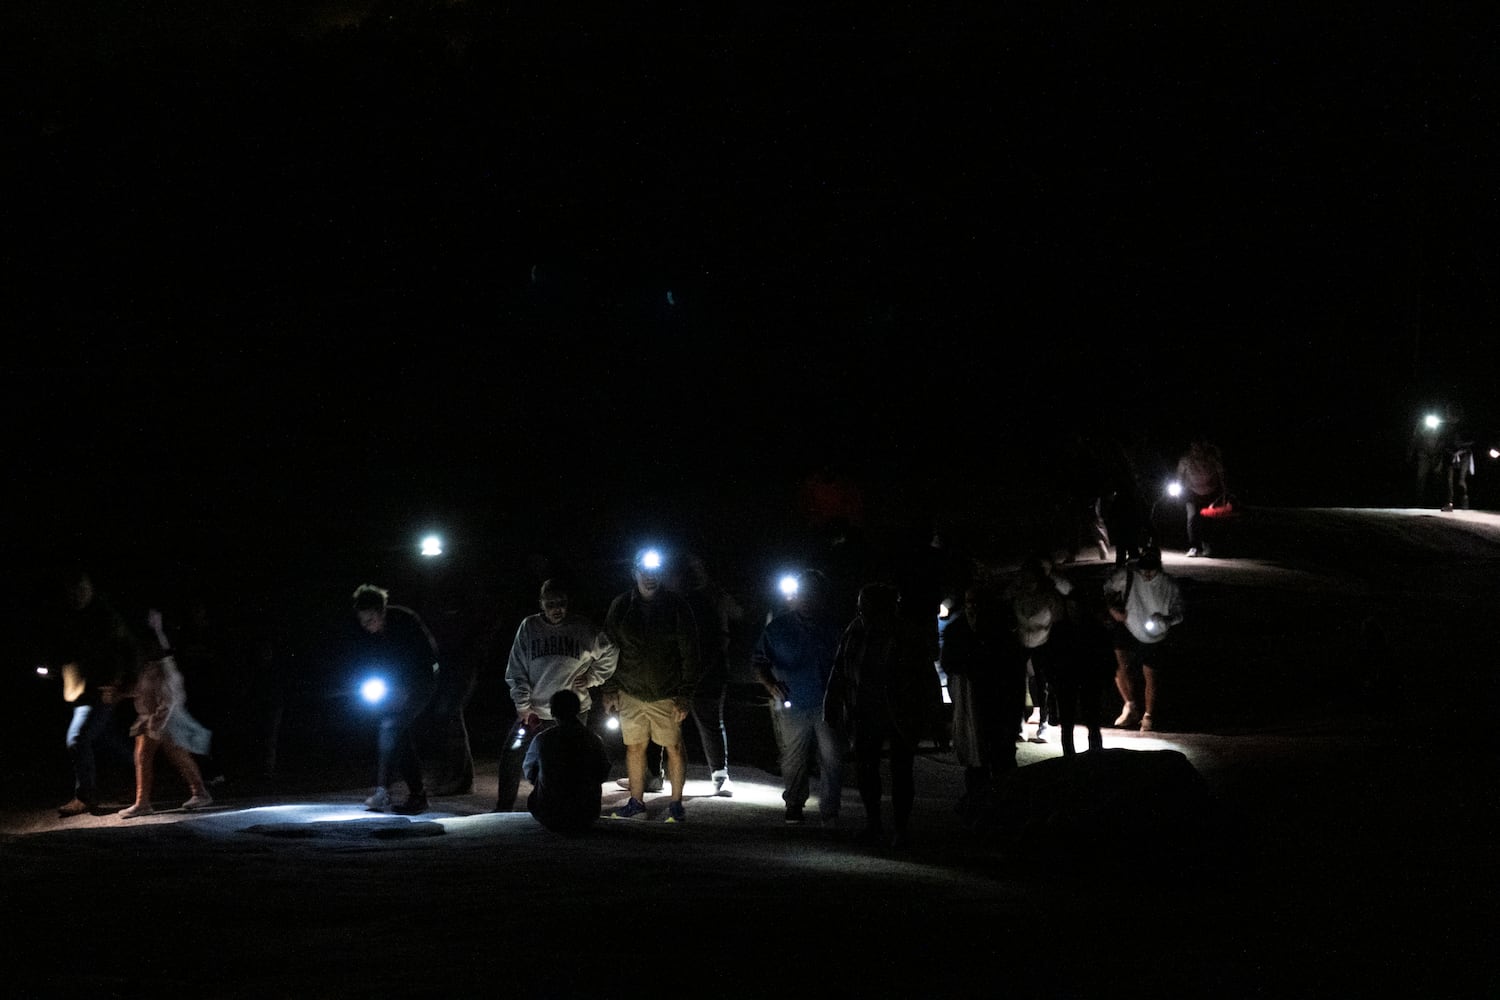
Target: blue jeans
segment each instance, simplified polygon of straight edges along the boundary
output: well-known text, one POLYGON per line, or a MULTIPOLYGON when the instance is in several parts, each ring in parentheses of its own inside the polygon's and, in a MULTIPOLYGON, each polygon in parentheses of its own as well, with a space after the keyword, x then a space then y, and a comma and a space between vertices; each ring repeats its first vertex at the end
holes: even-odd
POLYGON ((99 743, 106 735, 113 712, 113 705, 75 705, 66 739, 66 745, 75 775, 75 798, 91 806, 98 804, 97 772, 97 751, 99 743))
POLYGON ((790 708, 772 707, 773 726, 780 751, 780 764, 785 788, 783 799, 788 806, 800 808, 805 805, 810 793, 810 779, 815 753, 822 786, 818 793, 820 815, 826 819, 839 816, 841 800, 844 746, 835 729, 823 720, 821 704, 809 708, 797 707, 790 708))

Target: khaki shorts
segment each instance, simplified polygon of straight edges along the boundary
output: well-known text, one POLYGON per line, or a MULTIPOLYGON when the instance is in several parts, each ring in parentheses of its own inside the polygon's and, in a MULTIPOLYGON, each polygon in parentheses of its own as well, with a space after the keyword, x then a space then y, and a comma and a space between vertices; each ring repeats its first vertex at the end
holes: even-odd
POLYGON ((618 713, 623 741, 628 746, 644 744, 651 741, 665 748, 677 747, 681 741, 681 725, 677 718, 676 704, 671 700, 643 701, 620 691, 618 713))

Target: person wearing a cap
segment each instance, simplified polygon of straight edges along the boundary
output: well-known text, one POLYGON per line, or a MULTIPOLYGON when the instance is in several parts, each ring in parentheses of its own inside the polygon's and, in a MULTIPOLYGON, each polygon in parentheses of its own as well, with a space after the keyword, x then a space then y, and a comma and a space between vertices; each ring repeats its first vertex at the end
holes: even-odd
POLYGON ((1151 731, 1157 727, 1155 715, 1159 675, 1170 649, 1168 639, 1172 628, 1185 620, 1180 588, 1174 579, 1163 571, 1159 549, 1148 546, 1134 566, 1128 565, 1115 571, 1105 583, 1104 593, 1113 623, 1113 642, 1117 666, 1115 678, 1124 706, 1114 725, 1121 728, 1139 727, 1141 731, 1151 731), (1138 668, 1143 678, 1144 710, 1141 714, 1134 673, 1138 668))

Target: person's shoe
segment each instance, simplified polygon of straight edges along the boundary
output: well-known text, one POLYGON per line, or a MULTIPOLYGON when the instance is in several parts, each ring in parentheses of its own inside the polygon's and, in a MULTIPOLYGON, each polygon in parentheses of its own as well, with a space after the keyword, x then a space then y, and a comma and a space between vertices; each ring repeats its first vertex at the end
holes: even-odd
POLYGON ((1454 512, 1454 505, 1451 503, 1446 503, 1441 509, 1442 512, 1454 512))
POLYGON ((685 809, 681 801, 671 801, 669 805, 664 821, 668 823, 686 823, 686 818, 685 809))
POLYGON ((713 771, 712 778, 715 790, 715 795, 722 797, 733 797, 733 787, 726 768, 726 770, 713 771))
MULTIPOLYGON (((646 777, 644 788, 644 793, 658 793, 663 790, 664 784, 662 777, 658 775, 646 777)), ((630 785, 628 777, 617 779, 616 784, 620 789, 629 790, 630 785)))
POLYGON ((371 796, 365 800, 364 805, 367 811, 386 812, 391 808, 391 799, 387 789, 383 787, 377 787, 371 796))
POLYGON ((1141 717, 1139 728, 1141 732, 1151 732, 1155 730, 1154 721, 1152 715, 1148 713, 1141 717))
POLYGON ((615 807, 609 814, 610 818, 619 819, 626 819, 645 818, 647 810, 644 804, 640 800, 630 797, 625 804, 615 807))
POLYGON ((92 811, 93 806, 77 798, 75 798, 57 809, 58 817, 66 818, 81 815, 92 811))
POLYGON ((788 825, 801 825, 804 821, 804 807, 799 805, 787 805, 784 817, 784 823, 788 825))
POLYGON ((201 793, 194 794, 186 801, 182 804, 181 809, 188 811, 192 811, 207 808, 213 804, 213 798, 206 790, 201 793))
POLYGON ((424 791, 410 795, 396 810, 397 814, 410 816, 424 814, 429 808, 428 798, 424 791))
POLYGON ((121 810, 116 814, 123 819, 129 819, 141 816, 150 815, 154 813, 154 809, 150 803, 134 804, 121 810))
POLYGON ((1033 735, 1029 741, 1035 743, 1043 744, 1048 742, 1047 735, 1051 728, 1045 721, 1038 724, 1034 737, 1033 735))
POLYGON ((1187 558, 1197 558, 1201 553, 1199 547, 1190 547, 1185 554, 1187 558))
POLYGON ((1114 722, 1112 727, 1119 728, 1132 728, 1139 720, 1139 716, 1135 704, 1130 702, 1126 702, 1120 714, 1114 722))

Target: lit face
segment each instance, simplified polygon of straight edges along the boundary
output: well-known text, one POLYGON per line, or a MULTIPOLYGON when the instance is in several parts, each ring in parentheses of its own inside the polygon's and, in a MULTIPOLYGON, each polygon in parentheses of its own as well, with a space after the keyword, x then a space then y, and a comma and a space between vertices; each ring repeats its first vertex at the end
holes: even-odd
POLYGON ((543 595, 540 600, 540 606, 542 614, 546 622, 551 625, 560 625, 567 616, 569 601, 567 594, 550 592, 543 595))
POLYGON ((659 573, 641 568, 636 568, 635 577, 638 592, 643 599, 650 600, 654 598, 661 588, 661 578, 659 573))
POLYGON ((385 619, 385 611, 377 609, 358 610, 357 615, 361 627, 367 632, 373 635, 381 633, 384 627, 385 619))

